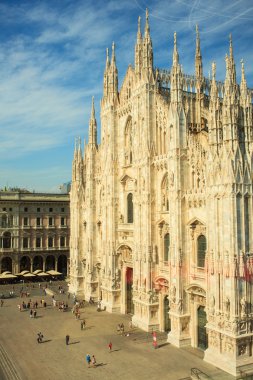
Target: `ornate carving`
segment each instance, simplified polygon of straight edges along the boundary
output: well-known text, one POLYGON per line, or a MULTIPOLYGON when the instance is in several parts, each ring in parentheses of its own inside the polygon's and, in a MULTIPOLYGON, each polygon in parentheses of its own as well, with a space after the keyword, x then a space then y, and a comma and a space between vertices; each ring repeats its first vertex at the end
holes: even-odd
POLYGON ((238 355, 241 356, 246 354, 247 349, 247 345, 245 344, 240 344, 238 347, 238 355))

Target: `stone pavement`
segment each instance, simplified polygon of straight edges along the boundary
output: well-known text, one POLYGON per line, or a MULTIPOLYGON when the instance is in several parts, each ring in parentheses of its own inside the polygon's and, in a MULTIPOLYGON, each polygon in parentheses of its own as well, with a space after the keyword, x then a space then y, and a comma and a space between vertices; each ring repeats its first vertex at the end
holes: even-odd
MULTIPOLYGON (((202 352, 191 348, 183 349, 177 349, 166 342, 166 334, 158 333, 158 342, 159 348, 155 350, 152 346, 152 335, 137 329, 131 329, 128 335, 130 316, 118 314, 110 314, 105 311, 97 312, 95 306, 86 305, 81 311, 81 318, 85 318, 86 326, 83 332, 80 327, 80 321, 75 319, 71 311, 63 312, 51 306, 38 308, 38 317, 34 319, 29 317, 29 311, 19 312, 17 305, 23 301, 27 302, 29 298, 17 298, 5 300, 3 306, 0 310, 0 368, 0 380, 45 380, 118 379, 122 380, 155 379, 163 379, 176 380, 189 377, 192 367, 198 368, 215 380, 229 380, 235 378, 222 371, 202 361, 202 352), (85 359, 87 353, 96 357, 97 366, 88 368, 85 359), (121 335, 116 332, 117 323, 124 323, 126 335, 121 335), (36 342, 37 334, 40 330, 44 336, 44 341, 41 345, 36 342), (66 334, 70 335, 70 344, 66 346, 65 339, 66 334), (108 343, 112 342, 112 352, 108 352, 108 343)), ((43 295, 42 290, 37 288, 30 290, 32 300, 44 299, 48 304, 52 303, 52 297, 43 295)), ((67 295, 57 294, 55 298, 59 300, 67 300, 67 295)), ((6 291, 6 287, 0 286, 0 294, 6 291)), ((68 306, 72 306, 72 299, 70 298, 68 306)))

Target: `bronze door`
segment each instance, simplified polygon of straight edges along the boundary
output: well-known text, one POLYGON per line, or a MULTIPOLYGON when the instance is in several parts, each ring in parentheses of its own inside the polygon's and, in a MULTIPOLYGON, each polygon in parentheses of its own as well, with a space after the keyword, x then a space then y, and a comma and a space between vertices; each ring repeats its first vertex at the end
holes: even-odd
POLYGON ((134 314, 133 294, 133 288, 132 290, 133 280, 133 269, 128 267, 126 271, 126 299, 127 313, 132 314, 134 314))
POLYGON ((206 329, 207 318, 206 317, 206 313, 203 306, 200 306, 198 309, 197 313, 198 321, 198 348, 204 350, 208 347, 208 343, 206 329))

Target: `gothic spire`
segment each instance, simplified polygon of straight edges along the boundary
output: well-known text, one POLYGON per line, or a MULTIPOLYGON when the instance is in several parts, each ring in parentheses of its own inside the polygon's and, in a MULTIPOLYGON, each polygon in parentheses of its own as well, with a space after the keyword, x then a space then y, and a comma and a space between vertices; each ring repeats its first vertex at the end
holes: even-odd
POLYGON ((109 79, 108 78, 110 66, 109 54, 109 50, 107 47, 106 52, 106 64, 104 74, 104 98, 107 98, 108 94, 108 83, 109 79))
POLYGON ((218 94, 217 86, 216 81, 216 64, 214 61, 212 64, 212 79, 211 84, 210 99, 212 104, 215 104, 217 100, 218 94))
POLYGON ((137 38, 137 42, 140 42, 142 38, 141 29, 141 18, 139 15, 138 19, 138 23, 137 38))
POLYGON ((141 73, 143 57, 142 58, 143 53, 142 42, 141 25, 140 26, 141 20, 140 15, 138 18, 138 26, 136 42, 135 49, 135 70, 136 74, 140 75, 141 73))
POLYGON ((112 46, 112 52, 111 65, 116 67, 115 51, 115 44, 113 41, 112 46))
POLYGON ((146 9, 146 17, 145 32, 142 43, 142 69, 144 69, 143 73, 145 73, 146 78, 150 78, 150 74, 154 73, 153 72, 153 54, 152 43, 150 35, 149 18, 148 9, 146 9))
POLYGON ((200 47, 200 41, 198 25, 196 25, 196 45, 195 62, 195 74, 197 78, 197 79, 201 80, 203 77, 203 69, 201 52, 200 47))
POLYGON ((109 69, 110 64, 109 55, 109 50, 110 49, 106 48, 106 70, 109 69))
POLYGON ((177 103, 175 104, 181 103, 182 97, 182 69, 180 64, 179 63, 179 56, 177 48, 177 39, 176 32, 174 32, 174 43, 173 58, 173 62, 171 72, 171 99, 172 103, 177 103))
POLYGON ((112 96, 113 100, 118 91, 118 72, 116 64, 115 49, 115 44, 113 41, 112 46, 112 53, 110 71, 110 76, 109 83, 110 89, 109 87, 109 92, 112 96))
POLYGON ((177 36, 175 31, 174 33, 174 43, 173 58, 173 66, 175 66, 179 64, 179 56, 177 48, 177 36))
POLYGON ((245 74, 244 65, 243 59, 241 59, 241 75, 240 92, 241 102, 244 103, 247 101, 248 90, 247 89, 247 83, 245 78, 245 74))
POLYGON ((146 9, 146 17, 145 32, 145 38, 150 38, 150 33, 149 20, 149 16, 148 9, 146 9))
POLYGON ((97 146, 97 125, 95 115, 94 97, 92 97, 92 102, 91 115, 89 123, 89 144, 91 144, 97 146))
POLYGON ((233 85, 236 85, 236 71, 234 59, 233 54, 233 47, 232 38, 232 34, 230 34, 229 39, 229 51, 230 53, 229 57, 230 65, 230 70, 231 80, 233 85))

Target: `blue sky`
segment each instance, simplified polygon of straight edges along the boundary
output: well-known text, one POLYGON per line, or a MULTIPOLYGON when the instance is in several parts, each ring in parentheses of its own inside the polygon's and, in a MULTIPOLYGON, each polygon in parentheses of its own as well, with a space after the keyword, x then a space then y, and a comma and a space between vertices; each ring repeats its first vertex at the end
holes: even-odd
POLYGON ((116 45, 116 56, 120 85, 128 65, 134 63, 134 47, 136 36, 138 15, 142 16, 142 30, 145 22, 145 8, 149 7, 151 35, 154 53, 154 65, 163 68, 171 68, 171 63, 174 31, 176 30, 180 60, 185 73, 194 74, 195 32, 195 23, 199 25, 204 72, 207 77, 213 60, 217 63, 217 79, 224 80, 225 66, 224 58, 228 48, 229 33, 232 33, 235 59, 237 64, 237 78, 240 82, 240 59, 244 58, 246 77, 249 87, 253 87, 253 52, 252 48, 253 34, 253 4, 252 0, 153 0, 37 0, 0 0, 0 132, 0 188, 7 186, 17 186, 37 191, 58 192, 60 184, 71 180, 71 168, 75 137, 81 136, 82 140, 87 139, 91 102, 91 96, 95 96, 96 112, 99 116, 99 103, 102 96, 103 77, 106 47, 110 48, 113 40, 116 45))

